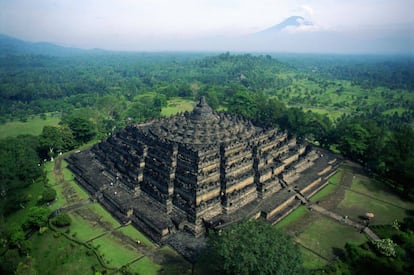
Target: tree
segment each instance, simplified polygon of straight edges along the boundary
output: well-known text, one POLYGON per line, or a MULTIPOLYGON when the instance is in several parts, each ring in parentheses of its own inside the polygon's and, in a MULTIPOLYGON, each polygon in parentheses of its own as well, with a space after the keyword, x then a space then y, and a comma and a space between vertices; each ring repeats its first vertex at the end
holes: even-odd
POLYGON ((349 156, 354 159, 364 159, 365 152, 368 147, 368 141, 370 134, 364 127, 362 124, 354 121, 345 121, 337 127, 338 136, 339 134, 338 141, 338 147, 345 155, 349 156))
POLYGON ((13 224, 9 226, 6 231, 6 235, 10 246, 13 247, 19 247, 21 243, 21 242, 25 240, 25 234, 20 225, 14 224, 13 224))
POLYGON ((414 169, 412 169, 414 166, 414 130, 409 126, 402 126, 393 132, 391 139, 384 150, 384 157, 386 165, 387 166, 390 178, 403 188, 404 193, 407 195, 414 189, 414 169))
POLYGON ((294 244, 289 236, 274 228, 269 224, 262 221, 245 221, 231 226, 220 232, 210 234, 208 238, 208 249, 206 255, 208 258, 208 269, 212 272, 230 274, 298 274, 303 271, 301 255, 299 250, 294 244))
POLYGON ((32 207, 28 210, 28 214, 26 220, 23 225, 24 228, 27 229, 35 228, 36 229, 43 227, 47 225, 48 217, 50 213, 49 209, 48 209, 44 207, 40 207, 34 206, 36 207, 32 207))
POLYGON ((36 264, 35 263, 35 258, 28 256, 25 257, 23 261, 18 264, 15 274, 21 275, 22 274, 38 274, 37 270, 35 268, 36 264))
POLYGON ((63 214, 61 214, 54 218, 52 222, 55 226, 59 227, 63 227, 68 226, 70 225, 72 221, 69 215, 65 213, 63 214))
POLYGON ((8 138, 0 140, 0 191, 2 199, 0 206, 0 214, 8 215, 23 207, 27 199, 27 187, 31 184, 38 180, 42 180, 43 173, 42 168, 39 164, 40 160, 36 151, 38 144, 37 138, 33 136, 19 136, 15 138, 8 138))
POLYGON ((54 200, 55 200, 56 196, 56 191, 52 188, 50 187, 46 187, 42 193, 42 195, 41 202, 44 203, 50 202, 54 200))
POLYGON ((77 142, 81 143, 85 143, 91 140, 96 134, 93 123, 88 119, 83 117, 72 116, 67 118, 66 117, 65 121, 68 126, 72 131, 74 137, 77 142))
POLYGON ((286 110, 286 112, 280 120, 280 126, 284 129, 288 130, 289 132, 297 135, 298 136, 302 137, 307 133, 306 129, 307 123, 307 118, 305 114, 302 109, 294 107, 286 110))
POLYGON ((230 99, 228 111, 235 114, 239 114, 249 119, 253 119, 256 115, 258 111, 257 104, 255 101, 253 94, 245 90, 240 90, 242 91, 239 91, 230 99))
POLYGON ((259 107, 259 111, 257 113, 255 120, 261 125, 274 127, 275 125, 279 124, 282 117, 286 111, 286 106, 281 102, 273 98, 270 99, 264 96, 258 96, 256 101, 259 107))
POLYGON ((60 127, 48 126, 44 126, 41 134, 39 137, 39 151, 40 155, 44 158, 47 156, 53 157, 57 155, 58 152, 65 152, 70 150, 74 148, 76 143, 73 136, 72 132, 69 128, 64 126, 60 127))
POLYGON ((138 101, 134 102, 128 110, 127 112, 128 116, 132 118, 136 122, 147 120, 147 119, 160 117, 161 112, 161 108, 163 105, 163 98, 160 96, 146 95, 148 96, 141 96, 138 101))
POLYGON ((396 251, 395 249, 397 245, 394 243, 392 239, 386 238, 388 239, 382 239, 374 241, 373 242, 374 245, 377 250, 382 254, 388 257, 395 257, 396 255, 396 251))

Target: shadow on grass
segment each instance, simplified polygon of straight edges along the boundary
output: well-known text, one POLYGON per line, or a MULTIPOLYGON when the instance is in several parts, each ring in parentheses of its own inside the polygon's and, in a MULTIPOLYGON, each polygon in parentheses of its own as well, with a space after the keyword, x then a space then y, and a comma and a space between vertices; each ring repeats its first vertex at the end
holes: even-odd
POLYGON ((336 256, 334 257, 344 257, 345 255, 345 253, 343 249, 336 247, 332 247, 332 254, 336 256))
POLYGON ((414 216, 414 210, 406 209, 405 212, 408 216, 414 216))

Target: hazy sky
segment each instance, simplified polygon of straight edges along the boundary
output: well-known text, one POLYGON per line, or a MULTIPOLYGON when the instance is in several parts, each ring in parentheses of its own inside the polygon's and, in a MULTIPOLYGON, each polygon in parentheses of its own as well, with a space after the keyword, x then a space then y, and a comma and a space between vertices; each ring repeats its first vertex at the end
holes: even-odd
POLYGON ((279 23, 290 16, 297 15, 303 16, 314 24, 310 31, 343 33, 347 35, 370 35, 378 37, 382 35, 393 33, 405 42, 399 43, 411 43, 409 36, 414 35, 414 0, 284 0, 150 0, 0 0, 0 33, 31 41, 46 41, 78 47, 93 48, 141 50, 166 41, 192 41, 209 37, 235 37, 257 32, 279 23), (408 37, 405 41, 403 35, 408 37))

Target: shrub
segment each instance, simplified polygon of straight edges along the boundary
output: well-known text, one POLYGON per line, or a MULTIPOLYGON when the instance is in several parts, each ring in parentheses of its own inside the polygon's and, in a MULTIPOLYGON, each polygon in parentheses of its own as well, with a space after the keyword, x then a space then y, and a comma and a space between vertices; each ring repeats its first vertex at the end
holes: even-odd
POLYGON ((56 192, 53 188, 49 187, 46 187, 42 194, 42 197, 41 202, 44 203, 50 202, 55 200, 56 196, 56 192))
POLYGON ((390 239, 379 239, 381 240, 373 241, 373 243, 374 245, 377 250, 378 251, 382 254, 388 257, 394 257, 396 256, 396 252, 395 249, 397 245, 390 239))
POLYGON ((63 227, 68 226, 70 225, 72 221, 69 215, 65 213, 63 214, 61 214, 54 218, 52 222, 55 226, 59 227, 63 227))
POLYGON ((47 208, 43 207, 39 207, 35 206, 28 209, 28 214, 24 223, 23 224, 23 228, 24 230, 35 229, 39 229, 39 228, 47 226, 48 217, 50 212, 47 208))

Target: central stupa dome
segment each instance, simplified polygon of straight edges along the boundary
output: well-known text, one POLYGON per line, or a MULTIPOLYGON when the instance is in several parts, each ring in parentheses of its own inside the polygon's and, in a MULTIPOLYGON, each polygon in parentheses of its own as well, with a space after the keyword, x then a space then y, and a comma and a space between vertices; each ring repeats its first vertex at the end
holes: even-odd
POLYGON ((191 113, 186 112, 169 118, 165 118, 155 121, 149 125, 147 129, 149 133, 155 137, 178 143, 197 145, 218 144, 242 138, 249 138, 258 132, 262 132, 262 129, 254 126, 251 122, 240 116, 235 116, 228 114, 215 112, 206 102, 204 97, 202 97, 191 113))

